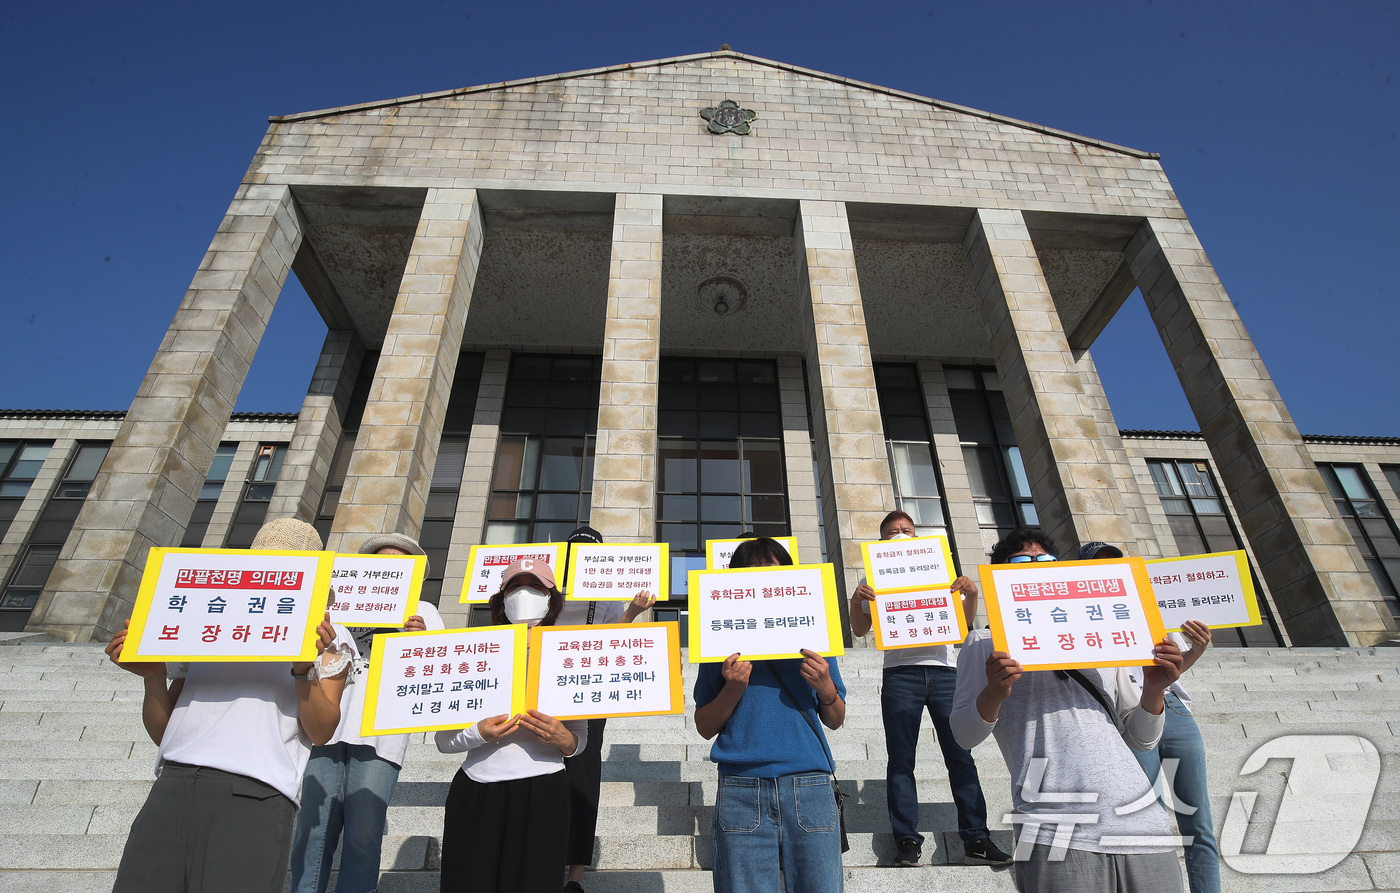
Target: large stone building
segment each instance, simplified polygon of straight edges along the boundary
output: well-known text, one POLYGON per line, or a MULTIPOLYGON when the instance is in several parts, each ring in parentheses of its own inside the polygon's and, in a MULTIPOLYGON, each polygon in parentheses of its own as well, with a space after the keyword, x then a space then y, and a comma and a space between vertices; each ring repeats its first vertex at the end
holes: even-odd
MULTIPOLYGON (((972 571, 1000 533, 1017 523, 1040 524, 1066 549, 1096 539, 1148 557, 1239 547, 1249 550, 1267 624, 1234 636, 1245 644, 1368 645, 1395 637, 1400 561, 1400 439, 1300 437, 1154 154, 722 49, 713 53, 275 117, 128 411, 0 414, 0 628, 44 631, 77 642, 108 637, 130 611, 150 546, 245 546, 263 517, 296 516, 317 523, 335 549, 387 530, 421 537, 434 560, 428 591, 458 623, 468 615, 455 601, 472 543, 548 541, 587 521, 613 540, 669 541, 677 571, 703 560, 703 540, 748 530, 796 535, 804 560, 825 554, 848 587, 858 572, 860 546, 894 505, 951 536, 960 566, 972 571), (1142 291, 1202 432, 1119 432, 1088 349, 1133 289, 1142 291), (298 414, 233 415, 232 408, 288 273, 293 271, 326 321, 325 346, 298 414)), ((673 573, 660 617, 685 611, 684 573, 673 573)))

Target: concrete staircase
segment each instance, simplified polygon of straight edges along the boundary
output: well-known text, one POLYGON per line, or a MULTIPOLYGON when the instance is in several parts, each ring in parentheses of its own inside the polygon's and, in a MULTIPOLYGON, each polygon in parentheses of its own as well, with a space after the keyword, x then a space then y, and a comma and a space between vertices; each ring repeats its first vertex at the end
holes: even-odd
MULTIPOLYGON (((155 750, 141 727, 139 679, 110 665, 97 646, 6 644, 0 655, 0 892, 109 890, 129 826, 150 787, 155 750)), ((1228 891, 1400 890, 1400 776, 1394 769, 1400 742, 1400 650, 1376 649, 1214 650, 1198 663, 1187 682, 1207 745, 1215 826, 1219 831, 1233 790, 1261 791, 1245 851, 1264 851, 1271 816, 1267 804, 1279 802, 1288 765, 1280 762, 1241 780, 1237 772, 1249 754, 1266 741, 1287 734, 1357 734, 1370 740, 1382 754, 1382 776, 1365 830, 1356 851, 1329 871, 1311 875, 1245 875, 1223 868, 1228 891)), ((716 787, 716 771, 688 716, 616 719, 608 723, 596 866, 583 880, 590 893, 711 890, 709 825, 716 787)), ((1010 872, 963 866, 957 834, 938 832, 957 825, 942 761, 931 732, 920 745, 918 777, 926 868, 895 870, 885 805, 884 749, 879 710, 880 654, 859 648, 841 660, 850 700, 846 726, 829 735, 846 792, 851 849, 845 856, 848 891, 953 889, 971 892, 1014 890, 1010 872)), ((399 892, 437 890, 442 804, 459 759, 440 754, 421 737, 411 746, 389 816, 381 890, 399 892)), ((1009 775, 993 742, 975 750, 994 830, 1011 807, 1009 775)), ((1010 830, 997 830, 998 844, 1011 849, 1010 830)))

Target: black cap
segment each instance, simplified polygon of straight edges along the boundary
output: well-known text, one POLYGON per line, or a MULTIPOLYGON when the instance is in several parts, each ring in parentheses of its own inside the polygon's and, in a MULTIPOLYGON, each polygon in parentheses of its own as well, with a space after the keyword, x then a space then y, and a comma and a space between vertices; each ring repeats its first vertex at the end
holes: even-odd
POLYGON ((604 543, 603 539, 600 533, 596 530, 588 526, 583 526, 578 528, 567 537, 566 542, 573 543, 604 543))
POLYGON ((1085 544, 1078 549, 1077 560, 1091 560, 1096 558, 1101 551, 1108 551, 1111 558, 1123 558, 1124 554, 1121 549, 1105 542, 1094 541, 1085 544))

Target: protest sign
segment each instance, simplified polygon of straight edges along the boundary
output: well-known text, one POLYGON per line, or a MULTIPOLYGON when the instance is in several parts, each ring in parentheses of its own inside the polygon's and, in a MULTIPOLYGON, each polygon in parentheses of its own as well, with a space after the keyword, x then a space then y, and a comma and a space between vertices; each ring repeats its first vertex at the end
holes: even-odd
POLYGON ((425 631, 375 635, 366 682, 361 735, 366 736, 465 728, 493 715, 515 715, 524 709, 527 626, 521 624, 463 630, 425 631))
POLYGON ((531 629, 527 706, 559 719, 583 719, 684 713, 680 655, 679 624, 675 622, 550 627, 538 626, 531 629))
POLYGON ((1153 661, 1153 646, 1165 636, 1144 561, 1137 557, 1102 561, 1042 562, 981 566, 980 572, 994 645, 1030 670, 1147 665, 1153 661))
POLYGON ((1178 632, 1186 620, 1199 620, 1214 629, 1258 625, 1262 622, 1246 554, 1241 550, 1145 561, 1165 629, 1178 632))
POLYGON ((692 663, 721 661, 736 652, 751 660, 801 657, 800 650, 805 648, 822 655, 838 656, 844 652, 833 566, 829 564, 692 571, 689 575, 689 658, 692 663))
POLYGON ((943 586, 892 591, 877 591, 872 601, 873 611, 872 624, 876 634, 876 646, 880 651, 924 646, 961 643, 967 636, 967 627, 963 612, 961 595, 943 586))
POLYGON ((546 562, 553 571, 558 583, 566 544, 561 543, 540 544, 484 545, 473 546, 470 550, 468 572, 465 577, 458 603, 485 603, 500 589, 503 573, 508 566, 518 560, 529 559, 546 562))
MULTIPOLYGON (((706 567, 711 570, 727 569, 735 549, 747 539, 716 539, 706 541, 706 567)), ((786 549, 795 566, 799 561, 797 539, 793 536, 771 537, 786 549)))
POLYGON ((123 662, 265 661, 269 662, 310 661, 316 659, 316 629, 326 611, 333 553, 311 552, 152 548, 149 553, 121 658, 123 662))
POLYGON ((900 589, 947 587, 957 576, 947 537, 943 534, 910 538, 863 543, 861 547, 866 581, 871 588, 877 591, 900 589))
POLYGON ((388 555, 336 554, 331 574, 332 601, 328 606, 332 620, 348 627, 400 628, 415 611, 427 565, 427 557, 418 555, 388 555))
POLYGON ((570 547, 566 597, 571 600, 591 601, 602 600, 632 600, 641 590, 661 599, 668 597, 669 563, 669 546, 665 544, 612 544, 572 543, 570 547))

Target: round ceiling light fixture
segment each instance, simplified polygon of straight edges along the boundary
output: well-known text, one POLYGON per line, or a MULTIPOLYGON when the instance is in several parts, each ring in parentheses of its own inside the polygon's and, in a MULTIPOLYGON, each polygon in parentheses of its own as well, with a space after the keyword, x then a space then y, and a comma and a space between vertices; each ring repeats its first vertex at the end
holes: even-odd
POLYGON ((698 286, 696 295, 698 304, 702 311, 711 312, 720 317, 731 317, 743 310, 747 304, 748 294, 746 287, 738 280, 730 276, 721 275, 708 278, 698 286))

